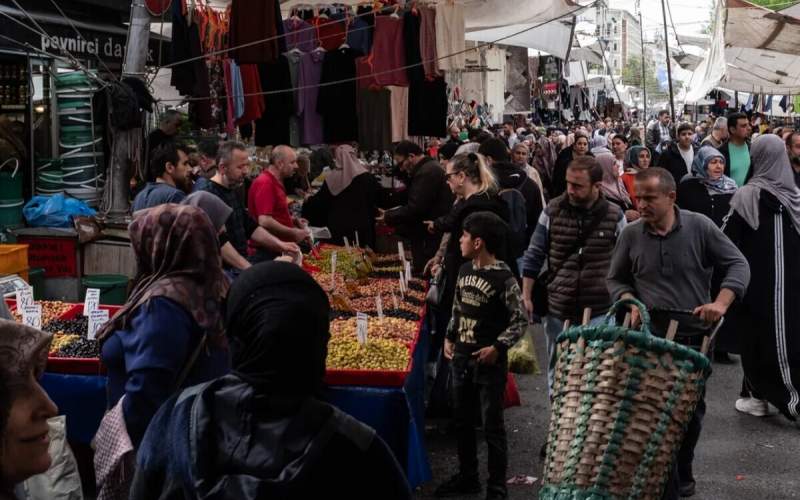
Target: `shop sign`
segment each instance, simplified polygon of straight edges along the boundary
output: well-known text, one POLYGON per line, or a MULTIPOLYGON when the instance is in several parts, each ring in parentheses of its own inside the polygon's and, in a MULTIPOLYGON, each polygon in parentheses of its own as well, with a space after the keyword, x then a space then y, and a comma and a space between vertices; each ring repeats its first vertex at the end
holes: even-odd
POLYGON ((50 238, 28 237, 19 237, 18 242, 28 244, 28 258, 29 266, 33 268, 40 267, 45 269, 45 277, 49 278, 60 277, 77 277, 76 239, 68 238, 50 238))

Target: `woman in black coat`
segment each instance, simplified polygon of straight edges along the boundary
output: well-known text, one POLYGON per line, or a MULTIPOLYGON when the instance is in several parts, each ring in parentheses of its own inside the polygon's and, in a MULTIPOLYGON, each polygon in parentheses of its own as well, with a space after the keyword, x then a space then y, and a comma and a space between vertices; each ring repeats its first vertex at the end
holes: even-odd
POLYGON ((677 188, 677 203, 680 208, 705 215, 714 221, 718 228, 722 226, 724 218, 730 210, 730 201, 737 188, 736 183, 733 179, 724 175, 725 165, 724 156, 717 150, 710 146, 704 146, 696 153, 692 166, 692 173, 683 177, 677 188))
POLYGON ((304 203, 302 213, 312 226, 328 227, 331 233, 333 243, 342 245, 345 237, 355 243, 357 231, 359 243, 363 246, 375 247, 375 220, 379 191, 379 186, 375 178, 359 161, 352 147, 348 145, 341 145, 336 150, 334 167, 328 175, 321 189, 304 203))
POLYGON ((566 191, 566 172, 569 165, 575 157, 587 155, 593 156, 589 149, 589 137, 581 133, 576 133, 574 144, 561 151, 558 155, 553 170, 553 175, 551 185, 550 199, 556 198, 566 191))

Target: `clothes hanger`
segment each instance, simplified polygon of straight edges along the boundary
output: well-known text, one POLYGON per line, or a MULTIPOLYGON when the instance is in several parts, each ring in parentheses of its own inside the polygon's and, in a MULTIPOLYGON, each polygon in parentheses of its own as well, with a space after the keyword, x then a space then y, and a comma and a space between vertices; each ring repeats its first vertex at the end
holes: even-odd
POLYGON ((399 19, 400 17, 398 13, 400 5, 398 4, 396 4, 394 11, 390 16, 391 17, 395 19, 399 19))

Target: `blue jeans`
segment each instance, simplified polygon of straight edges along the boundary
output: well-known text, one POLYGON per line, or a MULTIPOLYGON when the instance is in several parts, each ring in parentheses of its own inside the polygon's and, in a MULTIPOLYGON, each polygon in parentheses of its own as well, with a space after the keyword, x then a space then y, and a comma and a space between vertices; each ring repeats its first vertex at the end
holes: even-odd
MULTIPOLYGON (((548 382, 548 394, 552 399, 552 392, 554 376, 554 372, 556 363, 556 340, 558 336, 563 330, 564 321, 554 316, 549 315, 544 317, 543 324, 546 340, 548 360, 548 368, 547 372, 548 382)), ((605 313, 591 318, 589 325, 595 325, 602 324, 605 319, 605 313)))

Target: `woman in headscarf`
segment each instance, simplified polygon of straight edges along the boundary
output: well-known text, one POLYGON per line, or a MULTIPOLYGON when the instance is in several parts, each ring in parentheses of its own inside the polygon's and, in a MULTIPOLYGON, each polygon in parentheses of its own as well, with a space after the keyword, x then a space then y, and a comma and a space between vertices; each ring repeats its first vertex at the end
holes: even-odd
POLYGON ((360 244, 374 247, 375 237, 374 229, 379 187, 376 179, 360 162, 354 149, 348 145, 341 145, 336 148, 333 168, 328 174, 321 189, 304 203, 302 213, 312 226, 328 227, 334 243, 342 245, 345 237, 351 242, 355 242, 357 231, 360 244))
POLYGON ((589 140, 588 136, 582 132, 576 132, 574 135, 574 143, 560 152, 554 165, 550 196, 551 200, 563 194, 566 190, 566 175, 567 167, 575 157, 587 155, 594 156, 589 151, 589 140))
POLYGON ((134 500, 161 498, 240 500, 275 498, 295 500, 326 498, 409 500, 412 495, 402 470, 384 441, 372 429, 317 398, 323 385, 329 336, 329 304, 325 293, 311 277, 295 265, 278 262, 261 263, 243 272, 231 288, 226 315, 233 368, 230 375, 188 389, 166 403, 152 421, 139 452, 137 470, 130 498, 134 500))
POLYGON ((595 156, 602 169, 603 173, 603 177, 600 189, 606 200, 620 207, 625 214, 627 222, 631 222, 639 219, 640 215, 635 209, 626 188, 620 178, 615 156, 611 153, 602 153, 595 156))
POLYGON ((245 269, 251 266, 250 262, 241 255, 233 246, 228 239, 225 225, 232 212, 232 208, 225 203, 222 199, 211 193, 206 191, 197 191, 186 197, 180 204, 192 206, 202 209, 208 216, 217 232, 223 263, 230 267, 241 270, 245 269))
POLYGON ((208 216, 201 209, 191 206, 166 204, 138 212, 128 228, 138 267, 134 287, 126 304, 98 333, 102 360, 108 371, 108 408, 115 408, 121 399, 121 413, 133 446, 137 448, 152 417, 160 405, 180 388, 212 379, 227 372, 229 368, 228 351, 222 329, 222 302, 227 290, 227 282, 222 271, 217 234, 208 216))
POLYGON ((58 410, 39 383, 45 367, 52 334, 48 333, 5 319, 0 319, 0 388, 2 392, 0 404, 0 500, 15 500, 14 488, 31 476, 43 473, 51 467, 51 457, 48 451, 49 441, 48 419, 56 416, 58 410))
POLYGON ((704 146, 696 152, 692 165, 692 172, 682 178, 677 188, 677 203, 680 208, 705 215, 711 219, 719 227, 723 225, 723 220, 730 210, 730 201, 737 189, 736 180, 724 175, 725 167, 725 158, 720 152, 711 146, 704 146))
POLYGON ((753 141, 751 146, 752 176, 746 184, 738 189, 731 201, 732 212, 723 229, 747 258, 751 269, 751 280, 745 296, 738 307, 737 327, 741 349, 744 380, 741 397, 736 403, 736 410, 756 416, 765 416, 768 412, 768 401, 789 419, 796 421, 800 415, 800 335, 800 291, 795 285, 800 282, 800 262, 797 258, 800 253, 800 190, 795 186, 789 161, 783 141, 775 135, 764 135, 753 141))
POLYGON ((651 159, 650 152, 647 148, 640 145, 636 145, 629 148, 626 153, 625 164, 625 170, 621 177, 628 193, 635 208, 638 208, 638 205, 635 192, 635 177, 637 173, 650 167, 651 159))

